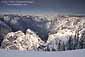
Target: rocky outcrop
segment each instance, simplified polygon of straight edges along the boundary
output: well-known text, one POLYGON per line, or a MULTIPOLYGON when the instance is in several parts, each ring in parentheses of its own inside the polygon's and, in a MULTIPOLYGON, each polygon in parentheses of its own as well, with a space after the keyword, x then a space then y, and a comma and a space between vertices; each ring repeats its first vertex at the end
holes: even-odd
POLYGON ((1 47, 1 43, 3 40, 5 35, 10 32, 12 31, 10 27, 5 23, 2 21, 0 21, 0 45, 1 47))
POLYGON ((85 42, 84 44, 85 40, 85 36, 84 32, 85 34, 84 28, 85 30, 85 18, 84 20, 85 17, 61 17, 63 18, 59 17, 57 17, 51 21, 51 23, 48 35, 48 39, 45 45, 46 47, 45 46, 44 50, 51 51, 55 51, 60 50, 58 51, 67 50, 71 50, 85 48, 85 42))
POLYGON ((35 34, 37 33, 35 33, 29 29, 28 28, 25 35, 22 31, 12 32, 8 33, 5 37, 5 38, 2 43, 1 46, 3 48, 9 50, 35 50, 41 45, 44 43, 39 37, 39 36, 35 34))
POLYGON ((82 29, 78 31, 74 30, 75 31, 65 29, 63 30, 58 30, 57 33, 53 34, 50 34, 47 41, 46 46, 44 50, 49 51, 58 51, 71 50, 80 49, 84 49, 85 47, 85 28, 82 29))
POLYGON ((27 16, 11 15, 4 15, 4 17, 5 18, 1 19, 0 26, 1 27, 0 30, 0 37, 2 37, 3 35, 4 41, 3 39, 2 45, 1 47, 6 49, 10 49, 25 50, 36 50, 41 51, 39 50, 43 51, 41 50, 46 51, 55 51, 60 50, 58 51, 66 50, 81 49, 85 48, 85 17, 80 17, 76 16, 78 17, 61 16, 51 17, 53 18, 46 16, 27 16), (45 42, 43 45, 43 41, 45 42), (11 31, 13 32, 10 32, 11 31))
POLYGON ((12 15, 5 15, 3 20, 5 23, 11 27, 12 31, 15 31, 13 32, 20 30, 24 32, 27 30, 25 29, 29 29, 28 28, 32 30, 38 34, 41 38, 41 39, 45 41, 46 39, 47 41, 48 33, 47 24, 46 26, 47 22, 47 19, 45 17, 35 16, 29 16, 31 15, 26 16, 12 15), (42 30, 42 28, 43 28, 43 29, 42 30))

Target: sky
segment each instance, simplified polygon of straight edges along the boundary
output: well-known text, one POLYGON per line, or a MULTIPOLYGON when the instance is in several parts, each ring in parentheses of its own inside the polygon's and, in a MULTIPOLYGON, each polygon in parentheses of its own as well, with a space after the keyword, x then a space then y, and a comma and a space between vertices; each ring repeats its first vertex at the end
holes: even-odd
POLYGON ((55 14, 53 15, 58 14, 76 14, 85 15, 85 0, 0 0, 0 13, 15 13, 30 14, 47 14, 51 15, 50 14, 52 15, 55 14))

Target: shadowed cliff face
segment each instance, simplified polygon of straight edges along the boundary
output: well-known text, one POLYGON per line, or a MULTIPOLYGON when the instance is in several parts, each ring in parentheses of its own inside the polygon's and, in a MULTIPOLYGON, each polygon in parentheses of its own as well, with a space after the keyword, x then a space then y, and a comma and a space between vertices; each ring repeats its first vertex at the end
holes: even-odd
POLYGON ((1 47, 1 43, 3 39, 6 34, 12 31, 11 29, 12 28, 7 25, 7 24, 0 20, 0 45, 1 47))
MULTIPOLYGON (((11 31, 15 31, 13 32, 20 30, 24 32, 29 28, 30 29, 34 31, 34 33, 35 31, 37 35, 38 34, 41 38, 42 40, 47 41, 48 35, 48 31, 47 27, 46 23, 47 25, 47 20, 44 20, 47 18, 43 17, 34 16, 30 16, 26 17, 28 16, 24 16, 10 15, 6 15, 3 17, 4 18, 0 20, 5 24, 6 24, 5 27, 7 25, 8 26, 13 30, 11 31)), ((1 25, 2 25, 2 24, 1 23, 1 25)))
MULTIPOLYGON (((5 36, 10 32, 14 32, 21 31, 25 34, 27 29, 30 29, 31 30, 37 35, 41 38, 41 40, 45 41, 45 44, 41 45, 37 47, 38 50, 49 51, 55 51, 60 50, 58 51, 66 50, 81 49, 85 48, 85 17, 81 16, 83 17, 79 16, 59 16, 53 17, 49 16, 51 17, 45 16, 32 16, 26 15, 28 16, 13 15, 3 15, 0 19, 0 41, 1 43, 4 37, 5 39, 4 35, 5 36)), ((20 36, 19 38, 21 38, 20 36)))

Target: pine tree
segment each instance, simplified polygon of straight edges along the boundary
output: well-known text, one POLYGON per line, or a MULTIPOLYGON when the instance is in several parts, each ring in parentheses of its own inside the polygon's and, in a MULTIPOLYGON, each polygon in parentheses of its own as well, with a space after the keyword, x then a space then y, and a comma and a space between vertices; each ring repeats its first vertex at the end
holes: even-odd
POLYGON ((62 50, 65 51, 65 46, 64 41, 62 45, 62 50))
POLYGON ((59 40, 58 47, 58 51, 62 50, 61 49, 61 42, 60 44, 61 40, 59 40))
POLYGON ((56 49, 52 48, 52 51, 56 51, 56 49))
POLYGON ((79 31, 77 31, 75 35, 73 41, 74 39, 73 48, 74 49, 78 49, 79 47, 79 31))
POLYGON ((46 51, 50 51, 49 45, 47 45, 47 47, 46 51))
POLYGON ((80 47, 81 49, 85 48, 85 32, 84 30, 81 36, 80 43, 80 47))
POLYGON ((67 49, 70 50, 74 49, 73 48, 73 41, 72 36, 69 36, 68 45, 67 49))

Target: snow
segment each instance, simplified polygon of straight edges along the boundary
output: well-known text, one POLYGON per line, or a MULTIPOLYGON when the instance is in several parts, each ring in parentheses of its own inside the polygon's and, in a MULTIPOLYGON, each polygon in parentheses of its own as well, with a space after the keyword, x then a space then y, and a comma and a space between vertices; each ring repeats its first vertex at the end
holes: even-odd
POLYGON ((78 49, 82 47, 80 46, 84 46, 83 48, 85 48, 85 46, 84 42, 85 42, 84 36, 85 37, 83 34, 84 34, 85 30, 85 17, 79 17, 75 16, 77 17, 63 16, 39 16, 27 15, 29 16, 22 15, 24 16, 20 15, 3 15, 3 18, 0 20, 1 22, 0 26, 2 29, 0 33, 1 38, 2 36, 3 41, 1 40, 2 43, 1 44, 2 49, 3 47, 7 49, 8 47, 11 49, 15 49, 13 48, 18 46, 19 49, 17 50, 24 50, 25 47, 25 50, 29 50, 36 49, 34 48, 35 46, 37 50, 38 48, 39 50, 37 51, 44 50, 42 51, 47 51, 49 49, 53 49, 49 51, 51 51, 56 50, 54 51, 61 50, 69 50, 70 48, 69 49, 70 45, 72 50, 73 49, 78 49), (10 48, 10 46, 9 44, 8 46, 9 42, 11 42, 10 44, 12 45, 10 48), (10 27, 11 31, 9 29, 10 27), (82 42, 83 44, 83 45, 81 44, 82 42), (15 32, 12 32, 13 31, 15 32), (3 39, 4 38, 6 39, 3 39), (6 44, 3 44, 4 43, 6 44), (70 44, 71 43, 73 44, 70 44), (16 44, 18 45, 15 45, 16 44))
POLYGON ((8 50, 0 50, 0 56, 3 57, 85 57, 85 49, 81 49, 79 50, 66 51, 62 51, 58 52, 60 51, 54 52, 42 52, 28 51, 22 51, 8 50))
POLYGON ((44 43, 43 42, 37 34, 36 36, 36 33, 29 29, 27 29, 26 33, 21 32, 23 31, 12 32, 8 33, 5 37, 2 43, 1 44, 1 48, 3 48, 9 50, 9 49, 13 49, 16 50, 14 49, 19 50, 32 50, 37 48, 42 44, 40 43, 44 43))

